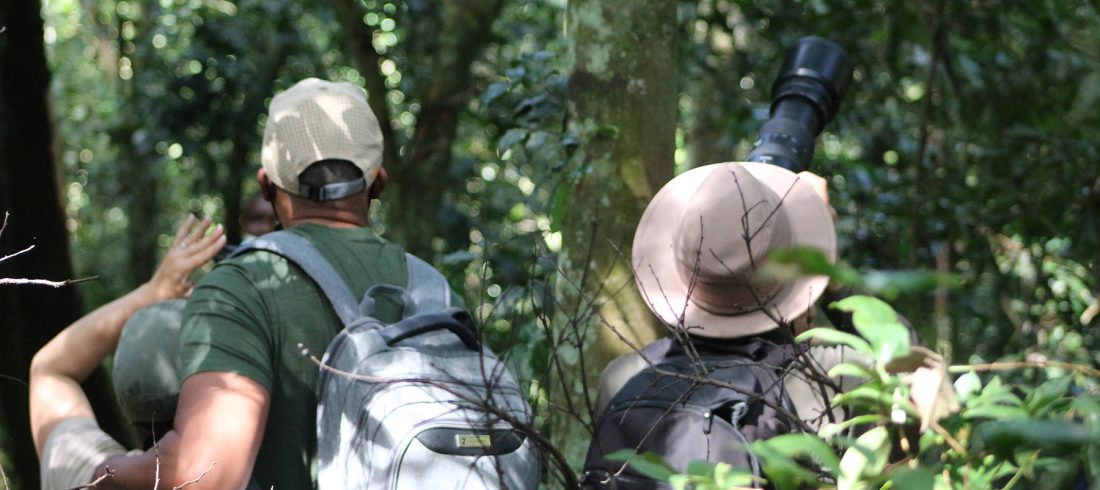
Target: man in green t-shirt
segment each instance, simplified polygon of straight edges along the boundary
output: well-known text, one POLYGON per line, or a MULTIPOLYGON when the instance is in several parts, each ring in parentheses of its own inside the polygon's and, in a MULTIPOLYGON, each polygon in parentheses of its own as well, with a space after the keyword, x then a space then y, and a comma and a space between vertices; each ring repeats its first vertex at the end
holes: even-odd
MULTIPOLYGON (((342 327, 337 315, 314 283, 284 257, 257 250, 222 262, 197 284, 185 310, 181 335, 181 357, 184 375, 174 428, 158 443, 160 487, 170 488, 202 476, 191 488, 244 488, 253 477, 261 488, 314 488, 312 469, 316 455, 315 427, 317 367, 301 355, 299 344, 321 353, 342 327)), ((257 175, 264 197, 272 203, 279 221, 290 231, 309 239, 331 263, 357 296, 377 283, 405 284, 408 280, 404 251, 367 228, 370 202, 382 192, 388 176, 381 166, 382 139, 378 124, 359 87, 307 78, 272 99, 263 141, 262 168, 257 175)), ((158 455, 148 452, 138 457, 118 457, 107 462, 116 475, 99 486, 152 489, 158 455)), ((402 305, 380 301, 374 315, 387 322, 397 321, 402 305)))

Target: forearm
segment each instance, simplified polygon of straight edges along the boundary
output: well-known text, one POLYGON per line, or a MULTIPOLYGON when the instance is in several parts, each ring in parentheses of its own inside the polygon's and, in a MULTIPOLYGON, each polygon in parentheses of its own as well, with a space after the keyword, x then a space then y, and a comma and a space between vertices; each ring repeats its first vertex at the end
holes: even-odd
POLYGON ((93 480, 101 477, 109 471, 112 476, 105 478, 95 488, 104 490, 121 489, 135 489, 146 490, 154 488, 172 488, 178 484, 164 480, 166 476, 174 473, 179 447, 180 436, 174 431, 169 431, 153 447, 141 454, 131 455, 119 455, 108 458, 105 463, 96 469, 93 480), (158 478, 165 481, 158 482, 158 478))
POLYGON ((94 418, 90 405, 80 386, 82 382, 116 346, 122 328, 126 321, 135 311, 160 299, 152 288, 144 285, 130 293, 97 309, 73 323, 49 342, 34 356, 30 368, 30 385, 29 389, 31 429, 37 453, 41 456, 46 440, 56 425, 66 418, 77 416, 94 418))
POLYGON ((56 375, 73 379, 78 382, 83 381, 116 346, 122 329, 125 323, 136 311, 164 298, 159 298, 154 289, 147 283, 120 298, 100 307, 76 321, 51 340, 35 355, 31 365, 32 380, 34 375, 56 375))

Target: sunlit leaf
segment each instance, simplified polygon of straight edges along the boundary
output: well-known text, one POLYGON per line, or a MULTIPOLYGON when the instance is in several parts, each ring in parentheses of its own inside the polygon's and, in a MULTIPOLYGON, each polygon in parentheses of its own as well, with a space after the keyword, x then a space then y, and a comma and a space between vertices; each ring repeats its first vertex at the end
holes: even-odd
POLYGON ((666 481, 677 472, 665 462, 659 455, 649 452, 638 454, 633 449, 620 449, 604 456, 607 460, 625 462, 640 473, 652 479, 660 481, 666 481))
POLYGON ((876 427, 863 434, 857 439, 856 444, 845 452, 839 463, 840 470, 837 485, 837 490, 854 490, 862 488, 861 482, 864 474, 877 475, 882 469, 889 453, 889 440, 888 433, 885 427, 876 427))
POLYGON ((975 371, 970 371, 957 378, 954 384, 959 399, 964 403, 976 395, 980 393, 982 386, 981 380, 975 371))
POLYGON ((901 356, 907 354, 909 350, 909 330, 898 321, 897 315, 891 307, 883 301, 873 297, 857 295, 846 298, 833 304, 832 307, 854 314, 852 320, 855 328, 870 344, 877 362, 884 364, 896 356, 901 356))
POLYGON ((498 152, 502 154, 509 149, 524 139, 527 135, 527 130, 520 128, 512 128, 507 131, 500 139, 497 146, 498 152))
POLYGON ((855 335, 830 328, 818 327, 806 331, 796 337, 796 341, 805 341, 812 338, 819 339, 827 343, 837 345, 846 345, 858 351, 873 354, 873 350, 870 344, 865 340, 855 335))
POLYGON ((827 373, 830 377, 835 378, 842 376, 869 378, 873 376, 873 372, 866 367, 855 363, 843 363, 833 366, 827 373))
POLYGON ((754 442, 754 448, 764 446, 777 453, 790 458, 809 457, 817 463, 834 473, 839 470, 839 461, 833 449, 815 434, 793 433, 776 436, 766 440, 754 442))
POLYGON ((904 468, 888 475, 889 481, 893 483, 892 489, 901 490, 928 490, 934 487, 935 474, 929 468, 921 467, 915 468, 904 468))

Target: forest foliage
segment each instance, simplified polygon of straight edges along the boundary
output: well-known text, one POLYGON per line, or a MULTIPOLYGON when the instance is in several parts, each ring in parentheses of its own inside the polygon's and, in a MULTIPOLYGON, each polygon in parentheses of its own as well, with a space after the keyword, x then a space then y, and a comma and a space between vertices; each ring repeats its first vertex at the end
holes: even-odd
MULTIPOLYGON (((491 342, 528 384, 542 424, 552 427, 553 371, 600 370, 583 364, 593 341, 590 316, 576 336, 560 329, 577 323, 576 305, 561 304, 561 293, 576 284, 561 255, 588 245, 570 242, 568 226, 589 209, 575 190, 583 178, 618 162, 584 158, 596 142, 617 140, 628 129, 597 120, 576 120, 577 96, 566 0, 431 1, 427 0, 156 0, 49 0, 43 14, 61 191, 76 277, 100 276, 79 287, 86 311, 117 297, 149 277, 176 223, 186 212, 215 216, 238 241, 240 204, 252 194, 266 105, 272 94, 309 75, 363 85, 387 132, 386 160, 394 182, 373 214, 377 229, 438 265, 466 297, 491 342)), ((673 8, 651 10, 675 49, 663 68, 675 76, 676 93, 648 103, 675 105, 668 163, 676 173, 697 165, 736 160, 746 154, 767 114, 770 86, 786 47, 805 34, 829 38, 849 51, 855 79, 836 120, 821 135, 812 169, 828 179, 835 209, 842 267, 832 273, 884 298, 914 325, 922 342, 956 364, 1054 361, 1096 367, 1100 360, 1100 137, 1100 3, 1092 2, 977 0, 971 2, 859 0, 679 0, 673 8)), ((971 404, 989 397, 1017 397, 1007 405, 1025 408, 1068 372, 1052 367, 967 376, 971 404), (1005 393, 1005 382, 1023 389, 1005 393)), ((579 404, 568 415, 589 422, 591 415, 579 404)), ((567 454, 575 460, 586 442, 574 439, 567 454)), ((12 478, 32 480, 35 474, 9 470, 12 478)), ((1073 389, 1094 390, 1078 376, 1073 389)), ((0 424, 0 435, 24 429, 0 424)), ((24 245, 3 240, 3 252, 24 245)), ((579 2, 609 9, 612 2, 579 2)), ((598 302, 604 292, 585 292, 598 302)))

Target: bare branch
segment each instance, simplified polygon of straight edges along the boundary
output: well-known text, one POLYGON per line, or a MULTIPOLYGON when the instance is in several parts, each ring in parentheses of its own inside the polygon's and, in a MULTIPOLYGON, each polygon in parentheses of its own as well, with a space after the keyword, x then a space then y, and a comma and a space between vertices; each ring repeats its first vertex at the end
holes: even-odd
MULTIPOLYGON (((3 257, 0 257, 0 263, 1 263, 9 259, 30 251, 34 249, 36 245, 32 245, 19 251, 3 257)), ((6 227, 6 218, 4 224, 6 227)))
POLYGON ((213 468, 217 463, 217 461, 212 461, 208 468, 195 478, 187 481, 179 485, 172 488, 172 490, 179 490, 183 488, 192 484, 200 482, 213 468))
MULTIPOLYGON (((3 469, 3 465, 0 465, 0 477, 2 477, 4 485, 5 490, 10 490, 10 483, 3 469)), ((2 31, 4 30, 0 29, 0 33, 4 32, 2 31)))
POLYGON ((160 476, 160 470, 161 468, 159 456, 159 447, 157 441, 157 437, 155 429, 155 424, 151 420, 150 424, 152 440, 155 458, 155 477, 153 490, 158 490, 161 479, 160 476))
MULTIPOLYGON (((6 212, 4 214, 4 219, 2 224, 0 224, 0 236, 2 236, 4 231, 6 228, 8 222, 9 214, 10 213, 6 212)), ((4 28, 0 28, 0 33, 2 33, 4 28)))
POLYGON ((100 276, 92 276, 84 278, 76 279, 71 279, 60 281, 53 281, 37 279, 4 278, 0 278, 0 285, 39 285, 57 288, 63 287, 68 285, 80 283, 98 279, 100 276))
POLYGON ((1034 368, 1043 368, 1054 367, 1082 373, 1094 377, 1100 377, 1100 370, 1088 366, 1058 361, 1023 361, 1019 362, 997 362, 985 364, 961 365, 953 365, 948 367, 948 372, 955 373, 963 373, 973 371, 1001 371, 1034 368))
POLYGON ((89 483, 79 486, 75 487, 70 490, 79 490, 91 488, 96 488, 98 484, 109 478, 113 478, 116 474, 116 470, 109 467, 105 467, 105 473, 93 481, 89 483))

